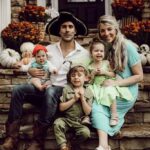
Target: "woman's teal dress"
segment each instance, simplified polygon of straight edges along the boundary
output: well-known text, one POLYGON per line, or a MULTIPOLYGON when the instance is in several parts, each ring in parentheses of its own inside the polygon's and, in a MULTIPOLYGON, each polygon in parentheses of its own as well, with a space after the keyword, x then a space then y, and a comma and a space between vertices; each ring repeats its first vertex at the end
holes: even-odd
MULTIPOLYGON (((128 87, 128 88, 131 93, 133 97, 133 100, 127 100, 117 97, 117 101, 116 99, 117 105, 117 110, 119 119, 119 123, 116 126, 112 127, 109 125, 110 117, 110 108, 107 106, 100 103, 98 104, 96 99, 95 98, 92 107, 92 112, 91 116, 92 126, 97 129, 102 130, 111 136, 112 136, 119 131, 122 126, 124 122, 124 117, 127 112, 132 108, 137 98, 138 94, 138 84, 134 84, 129 86, 128 87)), ((132 76, 132 74, 131 67, 135 65, 140 62, 140 57, 138 53, 136 48, 130 43, 128 43, 127 48, 127 53, 128 57, 127 64, 124 71, 122 72, 120 72, 117 74, 123 78, 127 78, 131 76, 132 76)))

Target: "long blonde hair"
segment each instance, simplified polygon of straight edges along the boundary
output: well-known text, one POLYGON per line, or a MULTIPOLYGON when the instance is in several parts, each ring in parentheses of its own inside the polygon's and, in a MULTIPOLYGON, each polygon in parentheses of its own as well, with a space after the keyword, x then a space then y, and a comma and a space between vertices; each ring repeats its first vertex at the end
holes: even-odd
MULTIPOLYGON (((107 55, 109 60, 113 63, 114 67, 114 70, 118 71, 122 71, 124 70, 127 63, 127 57, 126 42, 128 41, 121 32, 120 27, 119 29, 119 24, 115 18, 115 17, 107 15, 104 15, 100 17, 98 23, 98 29, 100 29, 100 25, 101 23, 106 24, 108 24, 112 26, 116 31, 116 35, 115 39, 112 44, 114 51, 109 51, 107 55)), ((101 40, 100 32, 99 30, 99 37, 101 40)))

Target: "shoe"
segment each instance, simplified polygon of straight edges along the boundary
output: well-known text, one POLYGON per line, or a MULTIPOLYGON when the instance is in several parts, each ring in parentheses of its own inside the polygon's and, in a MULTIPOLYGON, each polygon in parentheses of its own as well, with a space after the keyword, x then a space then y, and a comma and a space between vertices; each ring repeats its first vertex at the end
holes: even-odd
POLYGON ((102 146, 98 146, 98 148, 97 146, 95 150, 105 150, 102 146))
POLYGON ((60 150, 69 150, 69 148, 67 147, 63 147, 65 148, 61 148, 60 150))
POLYGON ((35 141, 33 141, 29 146, 27 149, 28 150, 42 150, 43 149, 40 145, 40 144, 35 141))
POLYGON ((110 122, 110 126, 116 126, 117 125, 119 121, 118 120, 118 116, 111 116, 110 122))
POLYGON ((13 138, 9 137, 5 140, 5 141, 3 145, 2 144, 2 149, 5 150, 11 150, 16 149, 16 142, 13 138))
POLYGON ((71 144, 68 142, 65 146, 61 147, 60 150, 71 150, 71 144))
POLYGON ((89 116, 85 116, 82 120, 81 123, 84 125, 91 125, 90 119, 89 116))
POLYGON ((70 147, 67 146, 60 149, 61 150, 71 150, 70 147))
POLYGON ((110 146, 109 145, 107 149, 104 149, 102 146, 98 146, 95 150, 111 150, 110 146))

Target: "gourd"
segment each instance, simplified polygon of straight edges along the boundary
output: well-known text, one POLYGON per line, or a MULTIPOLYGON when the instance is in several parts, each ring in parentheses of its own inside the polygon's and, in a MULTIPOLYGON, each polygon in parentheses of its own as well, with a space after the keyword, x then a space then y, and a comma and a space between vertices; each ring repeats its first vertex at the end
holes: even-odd
POLYGON ((142 66, 149 65, 150 65, 150 49, 148 45, 149 44, 142 44, 139 48, 138 52, 140 53, 142 66))
POLYGON ((12 49, 6 48, 8 49, 4 49, 0 54, 0 62, 1 66, 8 68, 12 68, 15 63, 19 61, 20 61, 20 54, 14 50, 12 49))
POLYGON ((142 53, 149 53, 150 52, 150 48, 149 48, 148 44, 142 44, 140 47, 141 54, 142 53))

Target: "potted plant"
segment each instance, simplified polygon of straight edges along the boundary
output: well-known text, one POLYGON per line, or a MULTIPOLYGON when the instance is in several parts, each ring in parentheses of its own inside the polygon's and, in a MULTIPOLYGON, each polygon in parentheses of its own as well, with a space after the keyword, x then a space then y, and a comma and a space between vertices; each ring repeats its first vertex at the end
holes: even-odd
POLYGON ((26 5, 19 14, 19 17, 20 21, 24 21, 37 22, 45 22, 46 20, 45 8, 41 6, 30 5, 26 5))
POLYGON ((124 29, 122 29, 123 33, 127 36, 126 37, 132 40, 138 44, 139 45, 143 44, 147 44, 150 45, 150 20, 147 20, 143 21, 133 22, 129 24, 122 28, 124 29))
POLYGON ((119 0, 114 0, 111 5, 113 10, 114 16, 115 14, 116 19, 122 19, 124 17, 128 17, 126 16, 132 15, 138 18, 139 19, 141 19, 141 15, 144 7, 144 1, 142 0, 125 0, 127 1, 119 0))
POLYGON ((35 28, 37 27, 35 26, 31 23, 26 21, 21 21, 23 22, 14 22, 10 23, 7 27, 3 29, 1 34, 3 41, 6 45, 7 48, 15 49, 15 50, 20 52, 20 46, 23 42, 27 42, 38 43, 40 38, 40 34, 39 29, 35 28))

